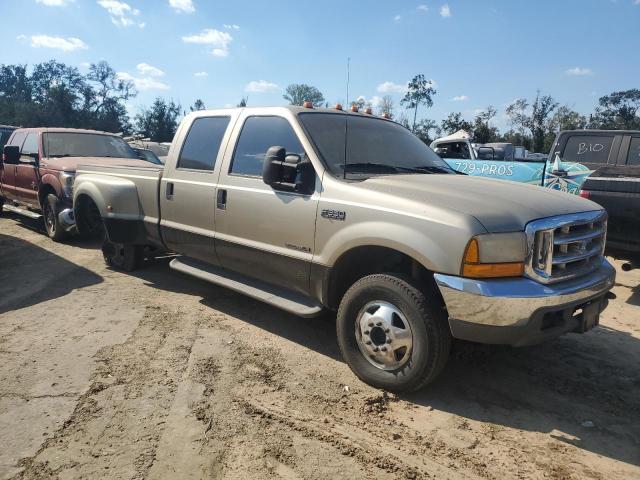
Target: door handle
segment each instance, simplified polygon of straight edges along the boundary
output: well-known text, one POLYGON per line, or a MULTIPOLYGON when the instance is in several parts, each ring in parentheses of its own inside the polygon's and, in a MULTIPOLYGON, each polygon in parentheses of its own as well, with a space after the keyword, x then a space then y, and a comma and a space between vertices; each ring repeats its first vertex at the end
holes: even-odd
POLYGON ((217 194, 217 208, 221 209, 222 210, 226 210, 227 198, 227 191, 224 189, 218 189, 217 194))
POLYGON ((166 187, 166 192, 165 190, 167 200, 171 200, 173 199, 174 187, 174 183, 170 182, 167 182, 166 187))

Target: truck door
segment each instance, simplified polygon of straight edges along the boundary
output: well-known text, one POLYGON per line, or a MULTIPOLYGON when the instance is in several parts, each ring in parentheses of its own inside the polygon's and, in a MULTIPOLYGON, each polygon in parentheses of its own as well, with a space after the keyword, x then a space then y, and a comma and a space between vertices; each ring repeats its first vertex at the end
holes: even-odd
POLYGON ((187 256, 215 265, 219 264, 214 245, 217 179, 224 150, 232 125, 232 116, 228 115, 197 117, 191 124, 186 126, 186 131, 177 132, 175 143, 183 146, 176 154, 176 161, 167 161, 160 185, 160 200, 161 214, 160 229, 163 240, 170 249, 187 256))
POLYGON ((307 194, 277 191, 262 181, 262 170, 265 153, 271 146, 280 146, 286 149, 287 154, 297 153, 303 158, 305 153, 300 141, 288 120, 280 116, 248 116, 241 118, 240 122, 244 120, 233 151, 228 152, 220 178, 217 198, 216 227, 216 248, 222 267, 257 279, 302 293, 308 293, 311 263, 314 250, 315 224, 319 193, 307 194))
POLYGON ((21 149, 21 154, 19 162, 16 166, 16 194, 19 201, 34 207, 38 206, 38 199, 39 177, 38 173, 39 149, 38 133, 32 132, 27 134, 26 138, 21 149))
MULTIPOLYGON (((18 199, 16 191, 16 164, 3 163, 2 170, 2 196, 9 200, 16 200, 18 199)), ((26 136, 25 132, 21 131, 14 134, 7 145, 22 147, 22 143, 24 142, 26 136)))

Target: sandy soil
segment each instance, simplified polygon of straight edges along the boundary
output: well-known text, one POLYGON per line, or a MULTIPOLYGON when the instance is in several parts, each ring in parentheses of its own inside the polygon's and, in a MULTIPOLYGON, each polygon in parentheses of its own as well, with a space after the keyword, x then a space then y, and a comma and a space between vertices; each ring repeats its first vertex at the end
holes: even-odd
POLYGON ((109 270, 96 246, 75 241, 67 245, 50 242, 32 221, 8 215, 0 220, 0 478, 121 479, 217 478, 352 479, 365 478, 640 479, 640 271, 619 272, 614 299, 603 315, 600 327, 585 335, 570 334, 543 346, 519 349, 459 345, 442 377, 426 391, 398 398, 360 383, 338 356, 332 316, 311 320, 297 318, 242 296, 168 270, 167 260, 158 260, 132 275, 109 270))

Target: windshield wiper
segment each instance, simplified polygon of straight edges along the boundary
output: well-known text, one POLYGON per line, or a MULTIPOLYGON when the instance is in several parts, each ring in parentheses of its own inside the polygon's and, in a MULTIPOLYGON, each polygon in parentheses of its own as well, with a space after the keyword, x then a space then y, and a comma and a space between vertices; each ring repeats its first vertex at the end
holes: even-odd
POLYGON ((48 157, 53 158, 74 157, 85 157, 84 155, 70 154, 66 153, 68 154, 52 154, 48 155, 48 157))
POLYGON ((437 166, 418 166, 416 167, 406 167, 405 170, 408 171, 412 171, 422 173, 450 173, 454 171, 443 167, 437 166))
POLYGON ((376 172, 387 173, 391 172, 392 173, 400 171, 399 167, 395 167, 390 165, 374 163, 366 162, 361 163, 352 163, 340 165, 341 169, 342 167, 345 172, 376 172))

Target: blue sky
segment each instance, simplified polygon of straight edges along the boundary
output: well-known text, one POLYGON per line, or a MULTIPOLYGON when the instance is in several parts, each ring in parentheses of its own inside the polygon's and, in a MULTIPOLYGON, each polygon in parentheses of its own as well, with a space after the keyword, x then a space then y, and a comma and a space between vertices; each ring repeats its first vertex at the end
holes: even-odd
POLYGON ((533 97, 537 88, 581 112, 589 114, 599 97, 612 91, 640 87, 640 0, 415 0, 314 0, 253 1, 157 0, 2 0, 1 63, 33 63, 53 59, 85 69, 88 63, 105 59, 124 77, 135 81, 140 93, 128 106, 133 113, 159 95, 179 101, 185 108, 201 97, 209 108, 233 105, 246 95, 250 105, 281 105, 283 89, 290 83, 309 83, 320 88, 328 102, 346 101, 346 58, 351 57, 350 101, 361 95, 370 100, 391 93, 398 104, 407 81, 419 72, 434 80, 437 87, 433 108, 418 115, 439 120, 452 111, 460 111, 470 118, 476 110, 493 104, 500 112, 495 124, 505 128, 504 106, 517 97, 533 97))

